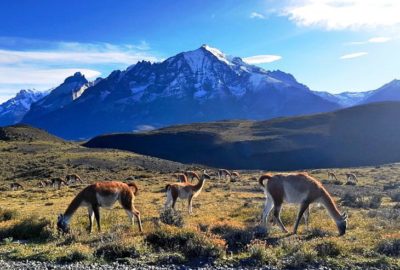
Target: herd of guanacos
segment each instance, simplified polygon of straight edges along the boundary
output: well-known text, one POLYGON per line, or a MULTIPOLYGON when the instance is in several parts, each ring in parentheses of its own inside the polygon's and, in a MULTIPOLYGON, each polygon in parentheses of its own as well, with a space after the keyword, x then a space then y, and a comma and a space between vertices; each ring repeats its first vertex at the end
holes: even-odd
MULTIPOLYGON (((300 205, 296 221, 292 233, 296 235, 300 220, 303 218, 308 227, 309 207, 311 203, 318 203, 324 206, 330 216, 336 224, 340 235, 345 235, 348 217, 346 213, 340 213, 335 202, 329 193, 318 180, 306 173, 281 173, 275 174, 265 173, 259 177, 258 182, 265 194, 266 200, 262 215, 262 225, 268 232, 271 222, 278 225, 283 232, 288 233, 280 218, 280 213, 283 202, 291 203, 300 205), (272 211, 272 220, 268 217, 272 211)), ((63 214, 58 215, 57 228, 61 233, 70 233, 70 220, 79 207, 87 207, 88 211, 89 223, 88 231, 91 232, 94 219, 96 219, 98 230, 101 231, 99 208, 111 208, 118 201, 126 212, 133 226, 135 216, 138 223, 139 231, 143 231, 140 213, 134 206, 134 201, 139 189, 134 182, 127 183, 116 181, 103 181, 88 185, 76 195, 63 214)), ((201 192, 206 181, 211 178, 205 169, 200 175, 193 171, 186 171, 182 173, 174 174, 179 182, 168 184, 165 189, 166 196, 165 208, 171 207, 175 210, 175 205, 178 198, 188 200, 188 212, 192 215, 192 202, 201 192), (190 182, 189 179, 198 179, 197 183, 190 182)), ((59 178, 54 178, 48 181, 40 181, 37 186, 42 187, 50 186, 60 189, 62 185, 68 185, 72 183, 85 183, 77 174, 68 174, 65 179, 59 178)), ((241 175, 237 172, 231 172, 225 169, 218 169, 217 173, 218 179, 238 180, 241 175)), ((353 173, 346 174, 347 181, 355 183, 359 180, 353 173)), ((21 184, 15 182, 10 185, 12 190, 24 188, 21 184)), ((328 172, 328 180, 338 180, 334 172, 328 172)))

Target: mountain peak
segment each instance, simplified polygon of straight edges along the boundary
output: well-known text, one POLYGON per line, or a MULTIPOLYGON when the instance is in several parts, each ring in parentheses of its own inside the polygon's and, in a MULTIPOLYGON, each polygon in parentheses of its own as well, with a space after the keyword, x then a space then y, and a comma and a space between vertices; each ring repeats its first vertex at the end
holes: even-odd
POLYGON ((86 83, 88 82, 84 75, 80 72, 75 72, 77 73, 73 73, 75 74, 71 76, 66 78, 64 82, 65 83, 76 83, 74 82, 82 83, 86 83))
POLYGON ((206 51, 210 53, 214 56, 219 60, 226 63, 226 64, 231 65, 231 63, 228 56, 223 53, 223 52, 216 48, 214 48, 206 44, 203 44, 199 49, 206 51))

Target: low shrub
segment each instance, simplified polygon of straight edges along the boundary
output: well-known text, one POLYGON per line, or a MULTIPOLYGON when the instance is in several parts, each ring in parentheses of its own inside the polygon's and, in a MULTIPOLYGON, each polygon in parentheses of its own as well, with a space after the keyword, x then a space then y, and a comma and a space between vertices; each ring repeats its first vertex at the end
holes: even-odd
POLYGON ((76 250, 75 250, 61 257, 57 258, 57 263, 71 263, 83 261, 87 261, 91 259, 93 255, 87 252, 84 252, 76 250))
POLYGON ((166 224, 171 225, 178 227, 183 227, 185 222, 184 223, 184 219, 180 211, 173 210, 172 208, 166 208, 165 210, 164 208, 160 214, 160 221, 166 224))
POLYGON ((276 257, 271 251, 268 247, 267 243, 264 241, 258 240, 254 240, 247 246, 247 250, 249 254, 250 263, 254 265, 258 265, 259 266, 267 264, 268 265, 273 265, 277 264, 277 259, 276 257))
POLYGON ((159 257, 157 261, 157 265, 174 264, 182 265, 183 264, 186 262, 186 258, 181 254, 177 253, 174 253, 170 254, 164 254, 159 257))
POLYGON ((373 195, 368 197, 359 195, 360 194, 349 193, 345 193, 342 199, 341 200, 342 205, 345 206, 356 208, 367 208, 376 209, 380 207, 382 202, 382 195, 373 195))
POLYGON ((318 261, 317 252, 313 249, 306 247, 301 247, 287 257, 287 261, 284 263, 287 268, 291 268, 302 269, 306 267, 309 267, 313 265, 318 264, 318 261))
POLYGON ((140 256, 139 252, 132 246, 119 243, 110 243, 100 246, 95 252, 95 256, 97 257, 101 257, 108 261, 111 261, 122 258, 136 258, 140 256))
POLYGON ((14 219, 18 216, 18 212, 14 210, 0 208, 0 222, 4 221, 8 221, 9 220, 14 219))
POLYGON ((10 226, 0 229, 0 239, 12 237, 13 239, 24 240, 35 240, 44 241, 49 239, 53 237, 53 234, 51 228, 51 222, 47 219, 35 217, 28 217, 10 226))
POLYGON ((221 224, 223 225, 218 225, 212 228, 211 232, 220 236, 226 241, 228 251, 232 251, 235 252, 241 250, 247 246, 250 243, 254 236, 254 231, 250 228, 243 228, 235 227, 225 224, 221 224))
POLYGON ((324 257, 328 256, 331 257, 335 257, 339 255, 340 255, 340 249, 336 243, 331 241, 327 241, 329 242, 324 242, 316 245, 314 248, 317 253, 318 256, 324 257))
POLYGON ((168 251, 178 251, 182 253, 186 258, 206 258, 215 259, 220 257, 224 254, 224 250, 221 244, 215 243, 209 238, 202 234, 192 231, 182 230, 176 231, 163 228, 164 229, 159 229, 147 235, 146 240, 149 243, 156 249, 160 249, 168 251))
POLYGON ((377 244, 376 249, 377 252, 388 256, 395 257, 399 257, 400 255, 400 239, 385 239, 387 240, 383 240, 377 244))
POLYGON ((389 196, 393 202, 400 202, 400 192, 398 191, 392 191, 389 195, 389 196))

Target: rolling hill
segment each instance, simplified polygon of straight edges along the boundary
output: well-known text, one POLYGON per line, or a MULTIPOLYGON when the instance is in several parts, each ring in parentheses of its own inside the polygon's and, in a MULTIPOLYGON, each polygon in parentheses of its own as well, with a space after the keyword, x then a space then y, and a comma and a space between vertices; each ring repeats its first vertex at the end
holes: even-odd
POLYGON ((227 121, 174 126, 148 132, 103 135, 93 138, 84 145, 88 147, 113 148, 121 149, 186 163, 197 163, 211 166, 242 169, 294 170, 308 168, 358 166, 379 164, 400 161, 400 126, 397 119, 400 114, 400 102, 384 102, 358 106, 332 112, 298 117, 280 118, 267 121, 227 121))

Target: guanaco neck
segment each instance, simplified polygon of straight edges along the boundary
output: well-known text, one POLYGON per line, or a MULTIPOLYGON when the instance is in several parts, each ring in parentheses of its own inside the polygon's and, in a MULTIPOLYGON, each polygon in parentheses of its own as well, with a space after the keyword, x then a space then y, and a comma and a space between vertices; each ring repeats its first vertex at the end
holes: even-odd
POLYGON ((193 186, 193 191, 196 192, 201 191, 201 190, 203 187, 206 180, 207 179, 203 176, 202 176, 197 184, 193 186))
POLYGON ((67 208, 65 212, 63 217, 65 222, 68 223, 69 221, 76 211, 80 206, 83 200, 82 196, 79 196, 82 194, 78 194, 72 201, 67 208))
POLYGON ((324 188, 322 188, 322 193, 320 201, 322 201, 321 202, 327 210, 330 216, 337 222, 339 222, 341 219, 341 215, 335 203, 332 198, 324 188))

